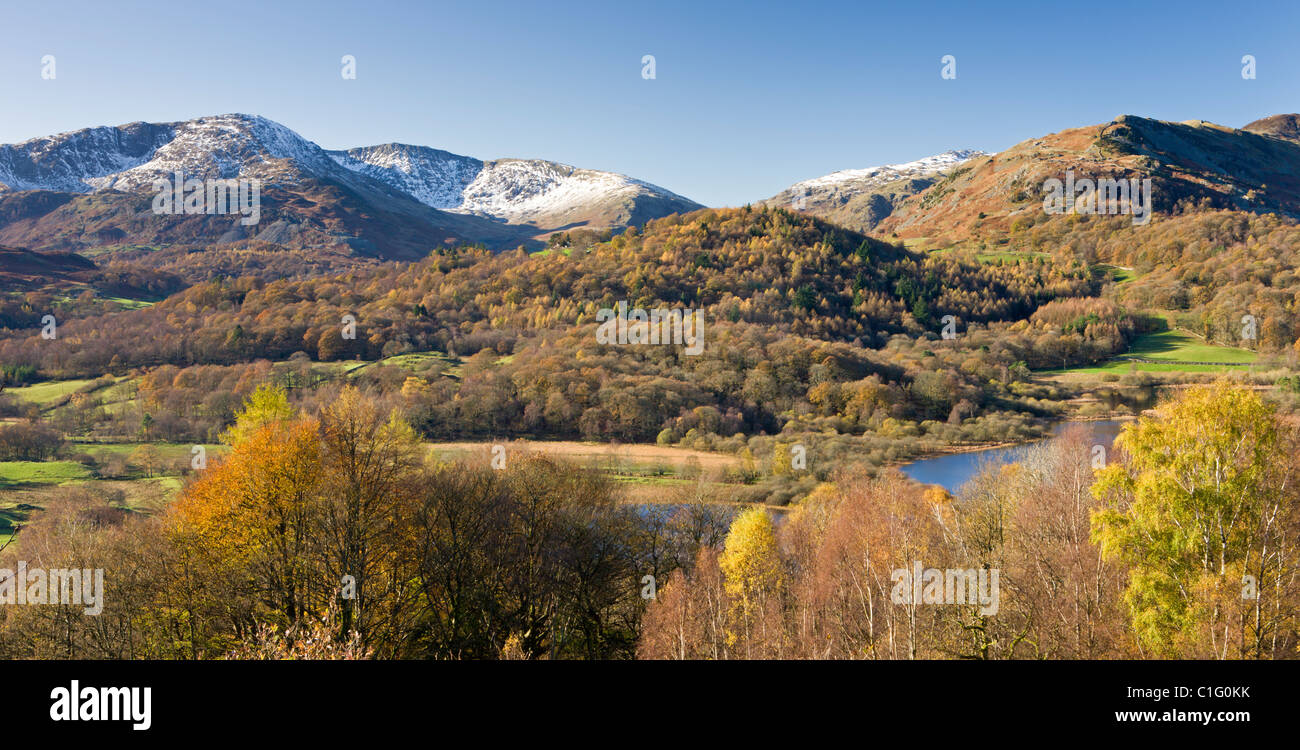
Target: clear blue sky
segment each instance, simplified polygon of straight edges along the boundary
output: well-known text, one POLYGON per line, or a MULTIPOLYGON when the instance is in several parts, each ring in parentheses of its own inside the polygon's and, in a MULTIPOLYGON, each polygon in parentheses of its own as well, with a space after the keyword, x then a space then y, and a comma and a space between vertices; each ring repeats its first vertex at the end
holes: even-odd
POLYGON ((795 181, 837 170, 906 161, 956 147, 1001 150, 1021 140, 1130 113, 1172 120, 1205 119, 1236 127, 1267 114, 1300 111, 1300 4, 1293 2, 1132 2, 1085 5, 1044 2, 888 2, 600 0, 433 2, 106 2, 6 3, 0 14, 0 143, 86 127, 244 111, 269 117, 330 149, 395 141, 427 145, 481 158, 542 158, 634 175, 710 205, 736 205, 770 196, 795 181), (357 57, 357 80, 342 80, 339 59, 347 53, 357 57), (1258 58, 1258 79, 1242 80, 1240 59, 1247 53, 1258 58), (957 80, 940 79, 941 56, 957 57, 957 80), (40 58, 56 55, 57 80, 41 80, 40 58), (641 57, 656 55, 657 79, 641 79, 641 57))

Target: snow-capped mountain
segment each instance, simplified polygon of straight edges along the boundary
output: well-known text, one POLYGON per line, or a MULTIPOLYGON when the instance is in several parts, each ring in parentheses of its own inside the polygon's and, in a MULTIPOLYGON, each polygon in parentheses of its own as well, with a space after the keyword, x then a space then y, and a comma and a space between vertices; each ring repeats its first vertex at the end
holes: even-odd
POLYGON ((341 166, 318 145, 265 118, 236 114, 159 124, 138 123, 81 130, 0 147, 0 242, 33 249, 79 252, 100 248, 212 247, 237 243, 307 252, 306 266, 323 256, 364 261, 418 258, 445 244, 481 242, 492 248, 506 248, 529 242, 540 232, 536 227, 511 225, 497 220, 436 210, 389 184, 341 166), (150 210, 157 180, 173 182, 178 171, 187 179, 254 179, 261 180, 259 217, 248 227, 241 223, 246 216, 223 213, 160 213, 150 210))
POLYGON ((876 186, 903 179, 927 176, 946 171, 961 163, 977 156, 987 156, 986 152, 970 149, 947 150, 946 152, 905 163, 839 171, 796 183, 786 190, 795 191, 804 188, 811 190, 834 188, 848 191, 863 192, 876 186))
POLYGON ((454 209, 461 205, 463 192, 483 167, 483 161, 432 148, 397 144, 388 144, 328 152, 330 157, 341 166, 381 181, 406 193, 422 203, 437 209, 454 209))
POLYGON ((297 171, 320 176, 338 171, 333 161, 319 147, 285 127, 264 118, 244 115, 224 115, 174 123, 152 124, 139 122, 117 127, 99 127, 35 139, 13 145, 0 146, 0 189, 57 191, 83 193, 110 190, 133 192, 150 190, 155 179, 171 179, 174 173, 181 170, 187 178, 227 178, 294 179, 289 161, 297 171))
POLYGON ((386 144, 329 153, 340 165, 389 184, 433 208, 494 218, 511 223, 551 228, 583 223, 590 226, 620 226, 675 212, 686 212, 702 206, 657 186, 619 174, 579 168, 543 160, 507 159, 484 161, 431 148, 398 144, 386 144))
POLYGON ((578 168, 540 160, 483 161, 427 147, 390 144, 329 152, 284 126, 262 117, 231 114, 163 124, 134 123, 117 127, 96 127, 0 147, 0 192, 39 190, 88 194, 105 191, 149 192, 155 180, 171 180, 177 171, 187 178, 257 178, 270 185, 293 186, 308 180, 341 183, 355 190, 395 193, 433 209, 491 219, 495 223, 519 225, 521 237, 569 226, 618 227, 701 206, 659 187, 618 174, 578 168))
POLYGON ((905 199, 929 187, 945 174, 972 159, 989 156, 986 152, 970 149, 959 149, 904 163, 838 171, 822 176, 798 182, 764 202, 768 206, 789 208, 810 213, 861 231, 871 231, 905 199))

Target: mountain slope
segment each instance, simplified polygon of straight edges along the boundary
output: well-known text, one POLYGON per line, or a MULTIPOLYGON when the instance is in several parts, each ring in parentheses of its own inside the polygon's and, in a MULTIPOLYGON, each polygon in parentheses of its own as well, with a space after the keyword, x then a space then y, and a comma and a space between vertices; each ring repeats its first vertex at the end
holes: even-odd
POLYGON ((41 250, 84 252, 135 247, 239 245, 256 254, 286 250, 324 254, 333 268, 367 260, 412 260, 446 244, 481 243, 493 249, 528 244, 551 229, 581 224, 615 228, 696 207, 694 203, 654 186, 618 175, 535 161, 484 162, 422 147, 383 146, 330 153, 280 124, 261 117, 231 114, 180 122, 91 128, 0 147, 0 242, 41 250), (155 180, 172 180, 178 171, 187 179, 254 179, 262 181, 260 221, 246 226, 239 215, 156 215, 151 209, 155 180))
MULTIPOLYGON (((30 332, 0 343, 0 360, 48 361, 50 367, 76 367, 102 373, 115 361, 120 368, 169 362, 230 364, 249 357, 283 359, 300 350, 318 359, 374 358, 404 351, 508 352, 518 333, 542 330, 587 338, 570 349, 594 373, 590 358, 600 356, 594 335, 599 309, 617 307, 620 300, 641 300, 636 306, 701 309, 710 346, 746 346, 741 336, 728 345, 722 331, 736 323, 777 334, 883 347, 896 334, 937 336, 943 314, 957 315, 964 323, 1023 320, 1048 299, 1089 296, 1097 285, 1087 269, 1072 263, 1044 263, 1031 268, 976 263, 973 259, 924 255, 789 210, 749 208, 708 210, 662 218, 571 255, 451 249, 411 265, 389 264, 355 273, 308 280, 276 281, 255 287, 228 279, 196 285, 144 311, 68 325, 68 340, 75 336, 81 357, 69 366, 30 332), (350 310, 363 322, 364 334, 338 349, 338 319, 350 310), (229 331, 238 324, 244 338, 240 347, 229 346, 229 331)), ((745 380, 714 380, 703 367, 700 388, 741 393, 745 380)), ((729 366, 765 369, 742 357, 729 366)), ((633 357, 656 357, 633 346, 633 357)))
POLYGON ((792 207, 859 231, 870 231, 893 212, 905 199, 928 188, 943 175, 971 158, 988 155, 979 150, 952 150, 908 163, 840 171, 797 183, 762 203, 774 207, 792 207))
POLYGON ((583 225, 593 228, 622 227, 673 213, 684 213, 702 206, 657 186, 614 173, 584 169, 542 160, 506 159, 483 161, 426 147, 397 144, 386 144, 329 153, 340 165, 388 184, 433 208, 488 217, 514 224, 528 224, 544 231, 583 225))
POLYGON ((877 227, 879 232, 892 232, 904 237, 928 237, 958 240, 1007 231, 1049 218, 1043 207, 1045 181, 1072 172, 1075 178, 1151 179, 1153 208, 1157 215, 1193 205, 1264 213, 1273 212, 1300 216, 1300 143, 1290 139, 1295 116, 1270 117, 1238 130, 1203 121, 1171 122, 1126 115, 1104 124, 1072 129, 1022 142, 998 154, 972 160, 922 192, 905 200, 877 227))
POLYGON ((49 283, 85 281, 96 268, 93 262, 76 255, 32 252, 27 250, 0 245, 0 283, 5 291, 20 290, 39 287, 49 283))
POLYGON ((187 178, 258 178, 268 181, 297 179, 304 174, 325 178, 338 171, 320 148, 281 125, 264 118, 244 115, 224 115, 164 124, 133 123, 116 128, 100 127, 35 139, 15 145, 0 146, 0 182, 15 190, 47 190, 83 193, 106 190, 148 191, 154 179, 170 179, 176 171, 183 171, 187 178))
POLYGON ((227 115, 159 125, 135 123, 117 128, 93 128, 0 147, 0 181, 10 188, 0 192, 0 241, 39 250, 86 251, 105 246, 209 245, 243 243, 259 249, 284 248, 380 259, 414 259, 445 243, 481 242, 498 247, 512 246, 530 233, 474 217, 440 212, 383 183, 339 166, 324 150, 280 125, 260 117, 227 115), (172 181, 179 170, 188 179, 261 179, 259 222, 245 226, 240 215, 158 215, 151 211, 154 180, 172 181))

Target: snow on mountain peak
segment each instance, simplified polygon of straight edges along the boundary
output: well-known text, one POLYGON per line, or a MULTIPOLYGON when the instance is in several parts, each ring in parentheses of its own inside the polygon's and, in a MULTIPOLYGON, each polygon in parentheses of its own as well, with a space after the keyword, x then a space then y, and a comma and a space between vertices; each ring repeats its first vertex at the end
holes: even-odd
POLYGON ((578 224, 611 226, 700 207, 695 203, 659 187, 615 173, 589 170, 542 160, 504 159, 488 162, 422 146, 391 144, 328 152, 284 126, 263 117, 243 114, 226 114, 164 124, 134 123, 117 127, 98 127, 0 147, 0 190, 46 190, 81 193, 111 190, 146 193, 157 179, 171 180, 176 172, 199 179, 257 178, 271 184, 287 184, 306 178, 323 178, 400 194, 432 208, 547 228, 578 224))
POLYGON ((29 140, 16 145, 0 146, 0 183, 13 190, 50 190, 83 193, 114 189, 124 191, 147 190, 156 179, 170 179, 177 170, 195 178, 276 177, 273 160, 290 160, 309 170, 333 165, 322 149, 280 124, 259 116, 228 114, 172 123, 154 124, 137 122, 117 127, 97 127, 29 140))
POLYGON ((554 224, 588 206, 630 201, 640 196, 650 196, 676 202, 686 211, 698 205, 658 186, 615 173, 584 169, 545 160, 507 159, 484 161, 427 147, 387 144, 329 153, 340 165, 384 182, 411 195, 427 205, 444 210, 503 218, 513 223, 554 224))
POLYGON ((291 160, 300 168, 312 171, 331 168, 333 163, 321 148, 284 126, 263 117, 238 114, 226 114, 171 124, 173 138, 155 151, 149 161, 123 172, 87 182, 96 189, 138 190, 148 187, 154 180, 178 171, 199 178, 221 178, 252 177, 275 180, 282 174, 274 167, 271 160, 291 160))
POLYGON ((428 147, 399 144, 386 144, 327 153, 340 166, 386 183, 434 209, 457 209, 463 201, 462 193, 482 169, 483 161, 428 147))
POLYGON ((819 177, 795 183, 789 190, 847 187, 847 183, 861 182, 871 184, 878 184, 911 177, 921 177, 944 171, 972 158, 989 155, 983 151, 971 149, 957 149, 905 163, 838 171, 819 177))
POLYGON ((89 192, 95 189, 91 181, 131 169, 147 162, 155 151, 173 137, 169 126, 137 122, 117 127, 96 127, 39 138, 34 138, 15 145, 0 145, 0 188, 19 190, 54 190, 70 192, 89 192))

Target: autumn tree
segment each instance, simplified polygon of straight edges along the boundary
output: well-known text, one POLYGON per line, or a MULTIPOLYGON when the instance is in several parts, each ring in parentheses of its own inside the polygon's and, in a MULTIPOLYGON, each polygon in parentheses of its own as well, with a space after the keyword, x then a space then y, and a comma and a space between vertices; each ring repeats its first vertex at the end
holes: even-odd
POLYGON ((341 636, 354 629, 361 633, 364 645, 377 648, 380 640, 388 650, 398 647, 391 639, 407 615, 402 602, 413 593, 406 588, 407 561, 400 544, 404 526, 409 522, 412 505, 411 477, 423 458, 416 433, 395 414, 388 414, 354 387, 345 387, 334 401, 323 409, 319 419, 322 456, 321 487, 326 499, 318 527, 321 562, 328 578, 336 583, 341 636))
POLYGON ((253 432, 267 425, 288 421, 294 418, 296 412, 289 404, 286 390, 269 383, 263 383, 253 392, 244 403, 243 407, 236 415, 235 423, 221 435, 222 442, 232 446, 243 441, 253 432))
MULTIPOLYGON (((323 619, 335 588, 313 561, 323 499, 320 484, 322 469, 318 424, 312 419, 270 422, 250 432, 244 428, 226 457, 200 474, 184 491, 167 515, 171 540, 189 561, 180 584, 188 588, 195 624, 208 617, 215 619, 214 627, 221 628, 220 621, 228 619, 233 627, 255 630, 261 623, 287 631, 323 619), (228 585, 239 581, 244 591, 229 592, 228 585), (223 595, 234 595, 230 601, 222 601, 223 595)), ((193 648, 223 650, 227 642, 221 638, 195 643, 193 648)))
POLYGON ((734 520, 728 533, 719 562, 724 578, 724 588, 733 603, 733 623, 728 635, 730 643, 744 648, 747 658, 771 649, 774 656, 781 652, 780 598, 784 576, 777 547, 775 529, 769 513, 760 506, 744 511, 734 520))
POLYGON ((1126 457, 1102 470, 1093 491, 1108 504, 1092 516, 1092 533, 1106 557, 1131 565, 1130 582, 1125 594, 1134 630, 1144 647, 1157 655, 1213 658, 1274 656, 1295 649, 1297 586, 1297 503, 1294 461, 1277 458, 1297 455, 1293 436, 1280 424, 1274 409, 1251 390, 1221 382, 1211 387, 1191 388, 1162 407, 1156 417, 1145 417, 1124 430, 1116 442, 1126 457))

